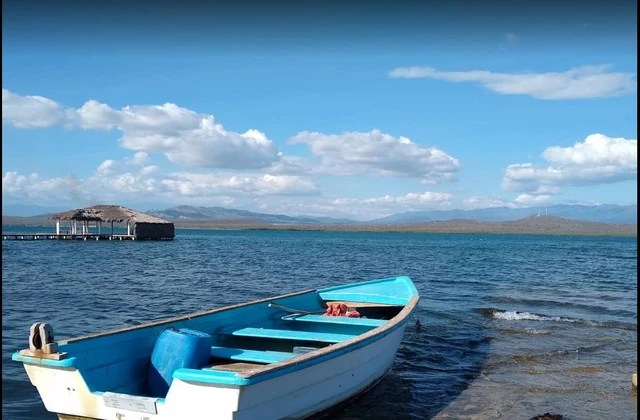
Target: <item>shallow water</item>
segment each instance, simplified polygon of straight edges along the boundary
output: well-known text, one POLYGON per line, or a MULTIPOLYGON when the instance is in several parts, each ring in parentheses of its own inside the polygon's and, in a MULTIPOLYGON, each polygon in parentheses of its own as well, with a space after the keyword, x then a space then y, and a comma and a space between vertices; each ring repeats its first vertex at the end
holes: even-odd
MULTIPOLYGON (((373 390, 335 415, 334 419, 526 419, 548 412, 563 415, 565 419, 636 419, 637 399, 631 392, 631 374, 637 371, 637 242, 635 238, 567 237, 505 235, 179 230, 173 242, 140 242, 2 241, 2 365, 2 419, 56 419, 54 414, 47 413, 21 364, 9 360, 12 352, 26 347, 30 324, 44 320, 53 326, 58 339, 298 290, 397 275, 410 275, 422 297, 416 318, 423 327, 408 326, 393 372, 373 390)), ((29 229, 4 227, 3 231, 25 231, 29 229)))

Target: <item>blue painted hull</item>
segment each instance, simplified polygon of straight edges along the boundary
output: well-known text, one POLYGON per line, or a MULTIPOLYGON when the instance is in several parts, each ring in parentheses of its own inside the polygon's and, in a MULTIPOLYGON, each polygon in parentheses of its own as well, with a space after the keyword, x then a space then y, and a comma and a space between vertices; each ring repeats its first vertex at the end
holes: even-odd
POLYGON ((248 419, 260 412, 261 418, 300 418, 327 409, 326 404, 336 404, 362 391, 382 377, 391 367, 405 327, 418 302, 418 292, 408 277, 396 277, 315 290, 310 290, 184 316, 58 342, 56 352, 52 354, 24 350, 13 355, 13 359, 23 363, 32 381, 39 391, 48 410, 56 413, 104 419, 143 413, 150 419, 185 418, 192 414, 201 418, 202 402, 219 401, 210 418, 248 419), (161 369, 171 385, 164 399, 150 389, 148 377, 152 354, 158 343, 158 339, 167 328, 196 330, 211 337, 209 358, 199 366, 182 367, 175 360, 183 356, 179 352, 167 358, 171 364, 161 369), (343 302, 360 312, 361 318, 321 316, 328 304, 335 301, 343 302), (314 394, 302 394, 294 403, 271 389, 295 390, 302 386, 315 389, 314 394), (342 381, 346 391, 336 394, 330 381, 342 381), (74 391, 61 394, 60 387, 70 388, 73 383, 74 391), (336 374, 327 376, 327 368, 336 369, 336 374), (350 378, 340 374, 353 369, 350 378))

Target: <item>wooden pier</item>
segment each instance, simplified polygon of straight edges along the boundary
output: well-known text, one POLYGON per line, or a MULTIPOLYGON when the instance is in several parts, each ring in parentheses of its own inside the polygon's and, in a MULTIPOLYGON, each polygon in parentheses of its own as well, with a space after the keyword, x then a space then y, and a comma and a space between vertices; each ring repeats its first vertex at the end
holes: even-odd
POLYGON ((136 235, 118 234, 90 233, 80 234, 71 234, 41 233, 2 233, 3 240, 80 240, 84 241, 93 240, 97 241, 100 240, 136 240, 136 235))
MULTIPOLYGON (((86 241, 115 240, 121 241, 128 240, 173 240, 175 236, 175 229, 174 224, 154 216, 136 211, 122 206, 106 205, 95 205, 95 206, 49 215, 49 219, 55 220, 55 231, 42 233, 2 232, 3 240, 78 240, 86 241), (126 230, 122 233, 115 233, 114 228, 115 223, 126 226, 126 230), (103 228, 103 223, 110 223, 111 227, 110 232, 103 228), (61 221, 69 222, 67 229, 62 229, 61 221)), ((122 232, 119 227, 118 231, 122 232)))

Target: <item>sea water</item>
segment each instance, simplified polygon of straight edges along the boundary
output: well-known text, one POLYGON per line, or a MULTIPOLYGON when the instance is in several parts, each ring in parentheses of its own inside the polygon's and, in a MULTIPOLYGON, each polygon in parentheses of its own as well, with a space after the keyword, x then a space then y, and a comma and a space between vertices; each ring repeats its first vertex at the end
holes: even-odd
MULTIPOLYGON (((636 419, 637 399, 631 388, 631 376, 637 369, 637 238, 511 235, 178 230, 174 242, 122 241, 2 241, 2 419, 56 419, 55 415, 47 412, 21 364, 11 361, 11 352, 28 347, 29 326, 36 321, 51 323, 57 339, 65 338, 299 290, 398 275, 410 275, 421 295, 420 307, 407 329, 392 372, 377 387, 332 417, 336 419, 527 419, 547 412, 563 415, 565 419, 636 419)), ((6 228, 2 231, 24 231, 29 228, 6 228)))

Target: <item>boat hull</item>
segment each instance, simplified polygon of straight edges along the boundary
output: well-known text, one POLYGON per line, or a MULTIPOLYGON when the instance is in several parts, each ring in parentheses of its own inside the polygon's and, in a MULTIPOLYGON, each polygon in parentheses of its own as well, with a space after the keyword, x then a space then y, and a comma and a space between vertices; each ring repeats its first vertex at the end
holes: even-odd
POLYGON ((157 403, 157 414, 123 408, 106 407, 105 396, 90 392, 86 387, 78 371, 24 364, 30 379, 39 391, 47 410, 58 414, 60 419, 70 420, 75 419, 116 420, 133 419, 170 419, 174 420, 189 419, 241 420, 262 419, 304 419, 327 410, 366 391, 381 380, 391 369, 405 329, 403 324, 388 335, 368 345, 287 375, 281 376, 252 385, 223 387, 176 379, 163 403, 157 403))
POLYGON ((30 380, 37 389, 47 410, 66 420, 88 419, 105 420, 154 420, 213 419, 217 420, 304 419, 321 414, 365 392, 377 383, 391 370, 407 324, 420 298, 408 277, 354 284, 351 289, 337 288, 300 292, 117 330, 61 341, 58 350, 51 353, 31 349, 14 353, 13 359, 22 362, 30 380), (192 328, 212 335, 211 359, 203 367, 175 369, 166 397, 152 397, 143 389, 147 379, 148 360, 157 336, 167 328, 192 328), (324 317, 310 314, 322 302, 347 299, 365 304, 362 310, 379 317, 358 319, 324 317), (270 348, 279 342, 286 348, 292 340, 297 340, 292 352, 270 348), (301 312, 292 317, 285 312, 294 306, 301 312), (246 344, 246 349, 236 349, 233 339, 246 344), (318 347, 310 349, 304 343, 314 339, 318 347), (383 295, 385 290, 394 290, 393 294, 383 295), (296 354, 298 347, 309 350, 296 354))

